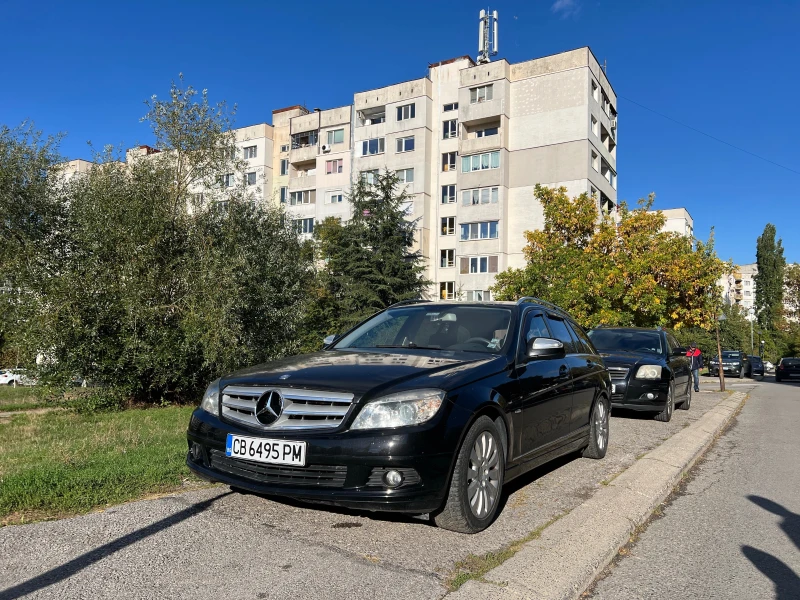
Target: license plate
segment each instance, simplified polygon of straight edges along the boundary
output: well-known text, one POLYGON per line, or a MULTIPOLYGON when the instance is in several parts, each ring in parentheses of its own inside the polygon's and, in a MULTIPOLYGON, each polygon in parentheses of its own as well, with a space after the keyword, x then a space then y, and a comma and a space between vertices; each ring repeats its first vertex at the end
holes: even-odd
POLYGON ((226 456, 252 461, 273 464, 296 466, 306 466, 306 442, 289 441, 247 437, 228 433, 226 443, 226 456))
POLYGON ((612 394, 616 392, 616 388, 615 384, 612 383, 612 394))

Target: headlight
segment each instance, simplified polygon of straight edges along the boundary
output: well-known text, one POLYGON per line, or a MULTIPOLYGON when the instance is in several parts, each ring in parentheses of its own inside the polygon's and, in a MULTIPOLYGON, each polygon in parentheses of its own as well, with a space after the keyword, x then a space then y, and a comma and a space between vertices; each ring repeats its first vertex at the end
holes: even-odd
POLYGON ((352 430, 361 429, 390 428, 421 424, 432 418, 441 407, 445 394, 442 390, 434 389, 420 389, 388 395, 369 402, 361 410, 351 427, 352 430))
POLYGON ((217 379, 210 384, 205 392, 201 403, 200 408, 212 414, 218 414, 219 411, 220 379, 217 379))
POLYGON ((655 365, 645 365, 639 367, 636 374, 635 379, 660 379, 662 374, 662 367, 655 365))

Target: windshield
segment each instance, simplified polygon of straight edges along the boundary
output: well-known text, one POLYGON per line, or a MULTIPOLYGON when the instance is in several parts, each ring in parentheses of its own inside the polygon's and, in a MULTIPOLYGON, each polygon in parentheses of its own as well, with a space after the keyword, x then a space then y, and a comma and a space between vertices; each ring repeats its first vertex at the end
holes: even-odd
POLYGON ((628 331, 596 329, 587 332, 596 348, 601 352, 643 352, 657 354, 663 353, 660 333, 653 331, 628 331))
POLYGON ((414 306, 389 309, 362 324, 336 344, 333 349, 360 348, 420 348, 440 350, 499 353, 506 341, 511 318, 511 311, 503 308, 474 306, 442 305, 438 306, 414 306))
POLYGON ((723 351, 722 353, 723 359, 740 359, 741 357, 741 352, 733 351, 723 351))

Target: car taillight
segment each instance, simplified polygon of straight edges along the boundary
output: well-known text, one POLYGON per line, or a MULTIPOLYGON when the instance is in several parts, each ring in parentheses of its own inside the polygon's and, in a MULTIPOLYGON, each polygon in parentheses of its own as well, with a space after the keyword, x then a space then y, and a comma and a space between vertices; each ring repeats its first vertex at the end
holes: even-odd
POLYGON ((778 366, 779 371, 780 370, 784 369, 784 365, 780 364, 778 366))

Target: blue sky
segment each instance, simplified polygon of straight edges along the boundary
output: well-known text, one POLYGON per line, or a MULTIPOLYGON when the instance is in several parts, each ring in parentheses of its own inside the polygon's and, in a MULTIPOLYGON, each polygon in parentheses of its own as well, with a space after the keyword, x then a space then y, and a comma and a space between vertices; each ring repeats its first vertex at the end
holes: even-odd
MULTIPOLYGON (((208 89, 212 98, 238 104, 237 126, 271 121, 271 109, 296 104, 325 108, 350 104, 353 92, 425 76, 427 63, 477 51, 477 13, 485 4, 465 2, 266 2, 140 1, 133 3, 95 2, 64 3, 0 0, 0 14, 5 25, 0 41, 1 122, 13 126, 28 118, 47 133, 66 132, 61 152, 71 158, 91 158, 87 140, 99 148, 108 143, 128 147, 151 140, 147 126, 138 120, 145 113, 144 100, 154 94, 166 95, 170 81, 183 71, 188 84, 208 89)), ((800 136, 800 50, 796 41, 800 24, 800 1, 653 1, 527 0, 490 4, 500 13, 500 57, 516 62, 589 44, 600 61, 607 60, 609 77, 619 97, 618 198, 631 201, 655 191, 657 208, 687 207, 694 218, 696 234, 703 239, 714 226, 718 253, 741 264, 754 261, 756 239, 767 222, 775 222, 789 261, 800 261, 800 146, 795 142, 800 136), (792 172, 715 141, 637 106, 635 102, 798 172, 792 172)))

